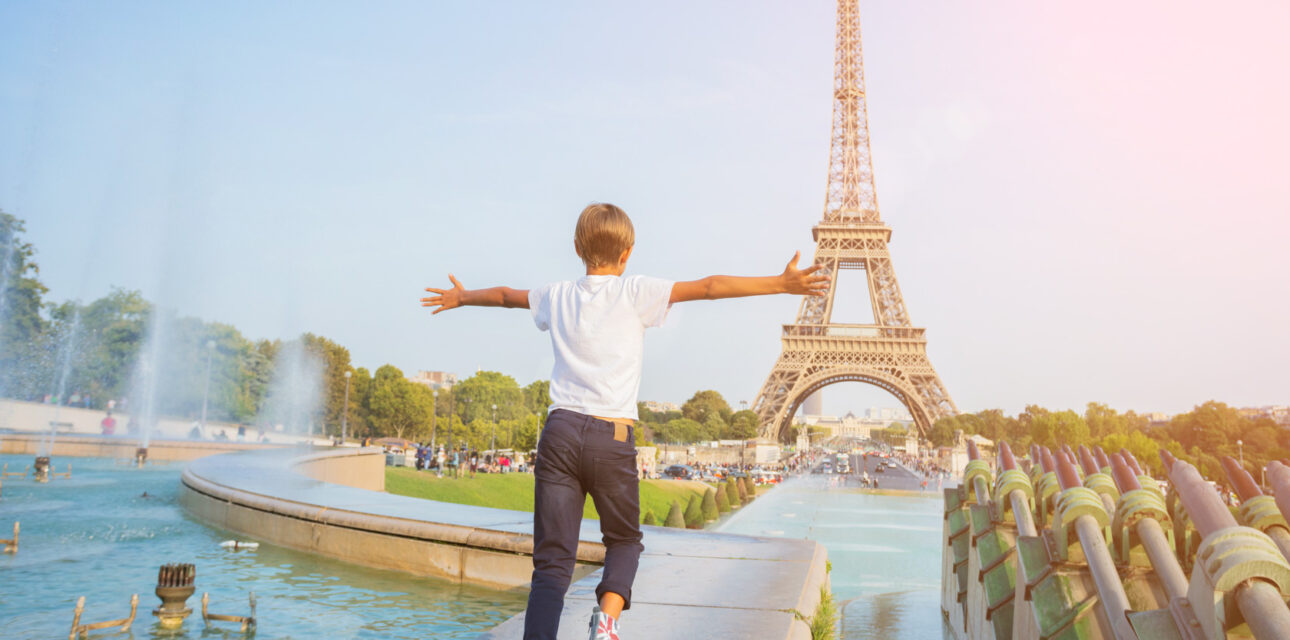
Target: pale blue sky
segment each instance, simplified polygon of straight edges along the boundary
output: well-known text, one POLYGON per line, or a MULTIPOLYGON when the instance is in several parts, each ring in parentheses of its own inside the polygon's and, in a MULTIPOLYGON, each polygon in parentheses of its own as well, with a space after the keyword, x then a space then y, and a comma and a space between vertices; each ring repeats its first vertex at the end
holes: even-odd
MULTIPOLYGON (((458 371, 498 369, 524 382, 549 374, 549 344, 523 311, 467 310, 430 317, 415 303, 423 287, 445 283, 450 269, 468 286, 532 286, 580 275, 570 241, 575 215, 590 200, 619 203, 635 219, 639 241, 629 271, 673 278, 777 272, 795 249, 811 255, 810 229, 822 213, 829 134, 834 7, 828 0, 744 1, 719 2, 7 3, 0 5, 0 208, 25 219, 53 300, 97 298, 113 286, 138 289, 183 313, 234 324, 253 339, 316 332, 346 344, 359 365, 458 371)), ((1269 0, 1222 7, 1202 2, 1068 3, 863 2, 862 13, 874 161, 881 214, 894 230, 891 250, 912 320, 927 329, 933 361, 960 408, 1081 407, 1091 399, 1141 411, 1182 411, 1211 397, 1244 406, 1290 402, 1288 165, 1290 84, 1284 81, 1290 9, 1269 0)), ((733 402, 752 400, 779 351, 779 324, 793 320, 798 300, 779 298, 682 305, 648 340, 642 399, 681 401, 698 388, 716 388, 733 402)), ((854 385, 833 387, 825 409, 864 408, 885 397, 854 385)))

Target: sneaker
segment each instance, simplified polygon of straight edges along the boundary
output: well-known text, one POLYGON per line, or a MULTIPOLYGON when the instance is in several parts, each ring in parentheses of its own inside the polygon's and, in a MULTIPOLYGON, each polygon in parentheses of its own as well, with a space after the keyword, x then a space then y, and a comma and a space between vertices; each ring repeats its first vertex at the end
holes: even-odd
POLYGON ((589 640, 619 640, 618 629, 618 624, 616 619, 602 612, 598 605, 594 607, 589 626, 589 640))

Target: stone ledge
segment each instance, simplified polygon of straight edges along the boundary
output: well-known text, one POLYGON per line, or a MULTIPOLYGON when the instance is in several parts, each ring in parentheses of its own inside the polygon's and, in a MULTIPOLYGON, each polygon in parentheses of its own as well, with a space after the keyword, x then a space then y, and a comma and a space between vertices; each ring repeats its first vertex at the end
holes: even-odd
MULTIPOLYGON (((192 515, 214 525, 268 542, 368 566, 437 576, 502 588, 526 587, 531 574, 532 517, 530 513, 436 502, 324 482, 305 473, 362 486, 374 487, 385 468, 372 463, 379 449, 333 449, 260 451, 206 457, 189 464, 183 473, 180 501, 192 515)), ((659 639, 701 637, 806 640, 811 636, 804 620, 813 614, 827 581, 825 548, 813 541, 758 537, 644 526, 645 547, 633 592, 634 606, 621 619, 631 636, 659 639)), ((582 521, 577 565, 562 617, 560 638, 584 638, 604 551, 596 521, 582 521)), ((521 637, 524 617, 520 613, 482 637, 498 640, 521 637)))

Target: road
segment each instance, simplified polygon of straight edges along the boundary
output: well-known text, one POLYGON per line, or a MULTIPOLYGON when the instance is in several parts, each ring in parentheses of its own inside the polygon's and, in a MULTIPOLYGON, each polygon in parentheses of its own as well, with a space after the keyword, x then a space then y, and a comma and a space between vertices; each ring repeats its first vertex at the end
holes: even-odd
MULTIPOLYGON (((921 489, 922 478, 913 472, 906 469, 892 460, 885 459, 876 455, 850 454, 850 473, 845 474, 846 484, 853 486, 860 486, 862 474, 866 470, 870 478, 876 480, 877 488, 884 489, 917 491, 921 489), (889 466, 882 472, 877 472, 877 465, 882 462, 887 462, 889 466)), ((936 487, 933 480, 929 485, 928 489, 934 491, 936 487)))

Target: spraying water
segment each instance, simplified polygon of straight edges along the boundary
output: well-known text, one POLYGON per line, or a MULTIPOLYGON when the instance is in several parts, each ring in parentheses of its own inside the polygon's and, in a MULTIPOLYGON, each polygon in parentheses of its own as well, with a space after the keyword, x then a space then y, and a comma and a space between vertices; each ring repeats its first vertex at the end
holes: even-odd
POLYGON ((130 397, 130 421, 135 427, 129 431, 138 431, 140 435, 140 446, 147 449, 158 418, 158 396, 163 370, 163 358, 165 354, 171 320, 170 314, 160 308, 154 308, 149 319, 144 347, 139 354, 133 378, 130 397))
MULTIPOLYGON (((0 233, 5 234, 0 237, 3 242, 3 247, 0 247, 0 347, 4 346, 3 329, 7 326, 5 316, 9 285, 11 265, 13 259, 15 240, 12 233, 5 229, 0 229, 0 233)), ((0 395, 4 395, 4 389, 0 387, 0 395)), ((4 379, 0 379, 1 386, 4 379)))
POLYGON ((285 426, 283 431, 312 434, 314 422, 322 412, 322 383, 323 363, 317 355, 307 349, 300 339, 283 344, 275 359, 273 376, 266 401, 260 417, 262 421, 285 426))
POLYGON ((62 404, 67 396, 67 382, 71 372, 73 357, 78 351, 79 347, 81 320, 80 306, 77 306, 70 324, 62 340, 62 344, 59 358, 60 368, 53 396, 59 400, 55 407, 55 415, 48 432, 41 442, 38 449, 38 455, 43 456, 50 455, 56 438, 56 424, 60 421, 62 404))

